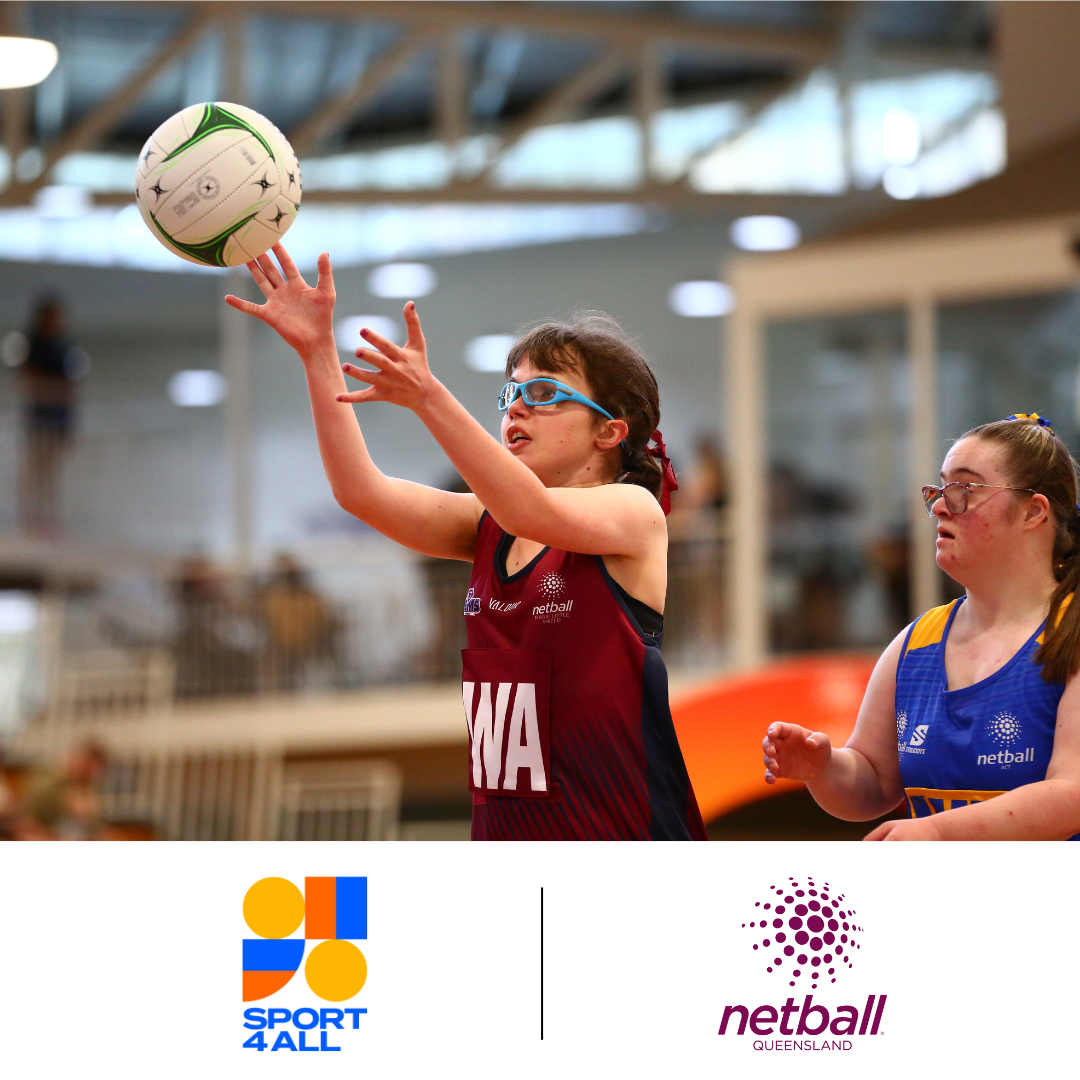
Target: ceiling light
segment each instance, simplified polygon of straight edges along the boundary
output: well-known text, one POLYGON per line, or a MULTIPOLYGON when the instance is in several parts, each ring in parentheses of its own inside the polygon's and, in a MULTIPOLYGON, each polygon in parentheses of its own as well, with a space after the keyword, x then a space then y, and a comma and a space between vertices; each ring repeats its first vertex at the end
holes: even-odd
POLYGON ((728 315, 733 307, 733 293, 729 286, 718 281, 702 280, 682 282, 674 286, 668 294, 668 303, 671 310, 681 316, 694 318, 717 317, 728 315))
POLYGON ((917 119, 908 111, 899 108, 887 110, 882 121, 882 148, 885 159, 893 165, 910 165, 918 158, 921 148, 921 133, 917 119))
POLYGON ((207 407, 219 404, 227 397, 228 386, 227 381, 221 373, 213 370, 184 370, 175 373, 168 382, 168 397, 173 404, 183 407, 207 407))
POLYGON ((399 326, 395 321, 384 316, 374 315, 347 316, 335 325, 335 338, 340 349, 351 353, 360 348, 371 347, 360 335, 360 329, 366 328, 396 344, 399 344, 399 326))
POLYGON ((464 354, 465 363, 470 369, 480 372, 504 372, 508 352, 517 339, 513 335, 503 334, 480 335, 467 343, 464 354))
POLYGON ((19 37, 0 37, 0 89, 5 89, 32 86, 42 82, 50 73, 58 61, 57 47, 49 41, 19 37))
POLYGON ((373 268, 368 277, 368 288, 371 294, 378 297, 412 299, 429 295, 435 289, 437 280, 435 270, 426 264, 418 263, 389 263, 373 268))
POLYGON ((731 224, 730 235, 735 246, 748 251, 769 251, 786 250, 796 247, 801 239, 801 233, 797 224, 789 218, 769 215, 755 215, 738 218, 731 224))
POLYGON ((70 219, 82 217, 91 210, 91 200, 89 191, 85 187, 70 185, 49 185, 38 190, 34 195, 33 202, 39 216, 46 219, 70 219))
POLYGON ((915 170, 904 166, 893 165, 886 169, 882 179, 882 185, 886 193, 894 199, 905 200, 915 198, 919 192, 919 179, 915 170))

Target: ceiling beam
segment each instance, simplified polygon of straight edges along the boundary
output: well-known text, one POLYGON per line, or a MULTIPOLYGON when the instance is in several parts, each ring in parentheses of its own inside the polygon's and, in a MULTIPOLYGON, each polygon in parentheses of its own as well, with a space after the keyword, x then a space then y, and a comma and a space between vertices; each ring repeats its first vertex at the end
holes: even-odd
POLYGON ((172 34, 148 60, 118 88, 103 101, 98 104, 69 131, 46 149, 44 163, 40 174, 34 181, 17 184, 18 189, 31 192, 49 183, 49 172, 66 154, 91 147, 136 105, 142 94, 165 70, 169 64, 190 49, 216 17, 214 13, 200 6, 177 31, 172 34))
POLYGON ((354 85, 325 102, 287 135, 298 156, 312 150, 323 140, 338 132, 380 92, 395 74, 422 49, 432 44, 437 35, 431 30, 410 29, 397 44, 364 68, 354 85))
POLYGON ((725 25, 711 21, 668 17, 628 15, 620 11, 611 15, 576 12, 567 8, 514 2, 474 2, 463 0, 285 0, 213 0, 206 6, 232 8, 242 1, 245 8, 267 16, 312 19, 380 20, 403 23, 444 33, 456 28, 517 29, 560 37, 587 37, 631 47, 658 42, 696 51, 712 51, 778 59, 788 58, 814 62, 829 55, 832 36, 825 30, 789 30, 766 27, 725 25))
MULTIPOLYGON (((466 204, 470 205, 637 204, 657 206, 676 210, 740 214, 763 213, 796 214, 819 211, 823 205, 842 197, 847 207, 867 211, 892 202, 879 191, 846 193, 842 196, 736 193, 707 194, 696 191, 686 184, 652 184, 632 189, 481 188, 468 183, 456 183, 444 188, 396 190, 373 189, 351 190, 318 190, 305 192, 301 212, 306 205, 368 206, 373 205, 431 205, 466 204)), ((130 193, 95 193, 93 200, 95 206, 122 206, 134 203, 130 193)), ((26 197, 20 201, 15 192, 0 192, 0 207, 26 205, 26 197)))
POLYGON ((620 49, 612 48, 591 60, 567 79, 558 85, 500 134, 498 143, 490 153, 484 169, 471 183, 478 184, 491 175, 496 166, 511 149, 532 130, 540 126, 558 123, 570 118, 585 104, 609 88, 624 71, 628 58, 620 49))

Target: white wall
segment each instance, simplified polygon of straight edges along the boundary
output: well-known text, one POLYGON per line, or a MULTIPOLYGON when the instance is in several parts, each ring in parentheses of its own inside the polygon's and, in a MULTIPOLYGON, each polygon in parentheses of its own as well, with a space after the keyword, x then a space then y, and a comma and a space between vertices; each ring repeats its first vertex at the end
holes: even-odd
MULTIPOLYGON (((227 287, 220 277, 0 263, 0 334, 23 325, 33 297, 47 289, 68 299, 73 335, 93 357, 93 368, 83 387, 81 433, 66 472, 64 512, 69 534, 81 540, 175 551, 228 549, 228 474, 221 407, 182 410, 168 403, 164 389, 171 373, 185 367, 217 367, 218 304, 227 287)), ((677 281, 713 275, 726 251, 727 219, 701 217, 676 221, 663 232, 432 260, 440 286, 419 304, 436 373, 480 420, 496 431, 499 375, 471 373, 462 360, 465 343, 479 333, 512 332, 527 322, 589 308, 605 309, 640 339, 655 368, 662 390, 663 429, 676 461, 685 460, 698 431, 719 431, 718 319, 682 319, 667 310, 667 291, 677 281)), ((292 352, 260 325, 255 335, 257 477, 255 542, 263 548, 358 526, 334 505, 319 462, 300 365, 292 352)), ((401 409, 378 403, 360 411, 363 426, 376 462, 389 473, 437 484, 450 473, 450 465, 416 419, 401 409)), ((0 530, 13 527, 16 435, 13 372, 0 368, 0 530)), ((340 272, 337 279, 339 314, 400 314, 401 303, 369 296, 364 269, 340 272)))

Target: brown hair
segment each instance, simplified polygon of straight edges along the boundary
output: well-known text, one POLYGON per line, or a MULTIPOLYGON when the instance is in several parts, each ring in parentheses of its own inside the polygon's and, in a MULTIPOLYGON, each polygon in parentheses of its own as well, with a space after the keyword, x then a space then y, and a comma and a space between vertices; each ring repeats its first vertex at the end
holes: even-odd
POLYGON ((1008 481, 1017 487, 1030 488, 1047 498, 1055 531, 1053 558, 1054 575, 1058 583, 1052 595, 1043 642, 1035 655, 1035 662, 1042 664, 1042 677, 1049 683, 1063 683, 1080 668, 1080 603, 1070 603, 1059 619, 1063 601, 1080 587, 1080 517, 1077 509, 1078 475, 1077 465, 1064 442, 1035 419, 1021 418, 984 424, 968 431, 961 438, 975 437, 1001 447, 1003 451, 1002 467, 1008 481))
POLYGON ((613 416, 626 422, 629 430, 622 448, 622 459, 616 482, 637 484, 647 489, 659 500, 662 488, 662 470, 656 459, 645 454, 648 443, 659 422, 659 393, 655 376, 634 342, 611 317, 601 312, 587 311, 574 315, 567 323, 547 322, 528 330, 510 349, 505 366, 508 379, 525 354, 538 370, 554 374, 571 370, 587 379, 594 401, 613 416))

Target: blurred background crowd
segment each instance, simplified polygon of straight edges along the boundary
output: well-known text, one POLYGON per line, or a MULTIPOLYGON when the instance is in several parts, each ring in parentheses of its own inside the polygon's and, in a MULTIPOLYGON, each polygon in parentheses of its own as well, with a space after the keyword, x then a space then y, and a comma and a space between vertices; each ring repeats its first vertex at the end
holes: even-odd
MULTIPOLYGON (((639 339, 661 383, 664 434, 681 481, 672 509, 665 653, 690 771, 715 837, 837 836, 797 791, 760 786, 755 733, 769 719, 820 714, 840 738, 853 720, 864 659, 953 587, 934 568, 917 487, 934 481, 948 439, 981 421, 1037 410, 1075 447, 1080 397, 1080 4, 1037 2, 651 2, 318 4, 36 2, 0 2, 0 838, 19 839, 455 839, 468 837, 467 746, 458 686, 468 565, 420 558, 383 539, 336 507, 321 470, 301 372, 286 346, 224 307, 223 294, 251 292, 242 275, 181 264, 148 234, 131 199, 136 153, 152 129, 183 106, 210 99, 241 101, 268 116, 290 137, 304 168, 304 201, 287 243, 304 271, 329 249, 338 286, 336 337, 347 357, 363 324, 400 338, 402 302, 418 301, 438 376, 493 432, 505 353, 523 325, 583 308, 606 310, 639 339), (767 717, 739 679, 793 664, 811 681, 767 717), (53 60, 34 72, 29 51, 4 44, 23 37, 53 42, 53 60)), ((361 412, 368 444, 386 472, 453 490, 461 483, 413 416, 378 403, 361 412)))

